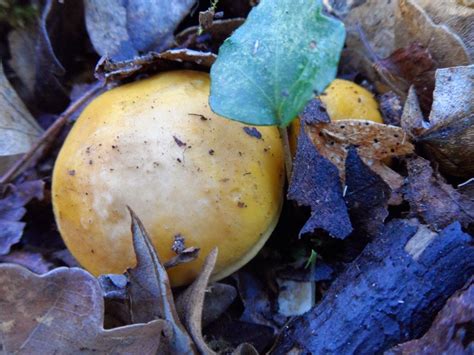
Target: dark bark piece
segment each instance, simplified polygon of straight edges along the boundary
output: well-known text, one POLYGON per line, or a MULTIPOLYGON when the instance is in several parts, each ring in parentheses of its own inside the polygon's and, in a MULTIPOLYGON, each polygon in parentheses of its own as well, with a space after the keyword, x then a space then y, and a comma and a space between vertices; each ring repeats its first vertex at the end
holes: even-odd
POLYGON ((345 198, 353 226, 359 231, 366 233, 372 236, 377 235, 381 230, 386 217, 388 216, 388 204, 391 194, 391 188, 385 183, 381 177, 370 169, 360 158, 355 147, 349 147, 345 165, 346 169, 346 185, 345 198))
POLYGON ((328 114, 326 109, 320 99, 314 98, 306 105, 303 111, 300 116, 300 119, 306 124, 313 124, 317 123, 326 122, 326 123, 330 122, 330 118, 328 114))
POLYGON ((465 227, 474 222, 474 201, 461 194, 450 185, 446 183, 442 177, 434 172, 430 165, 430 162, 420 157, 407 160, 408 177, 403 188, 404 197, 409 202, 411 213, 424 221, 435 229, 440 229, 445 227, 454 221, 458 221, 465 227))
POLYGON ((474 249, 471 236, 462 232, 460 224, 456 222, 446 228, 438 235, 430 231, 424 226, 405 220, 394 220, 387 225, 383 232, 374 242, 370 243, 362 253, 333 284, 320 304, 305 315, 296 318, 283 329, 274 349, 273 354, 283 354, 293 350, 308 354, 366 354, 379 353, 399 343, 421 335, 428 327, 434 314, 439 310, 448 297, 464 284, 474 271, 474 249))
POLYGON ((295 201, 301 206, 311 206, 311 216, 300 231, 300 235, 313 232, 317 229, 322 229, 326 231, 333 237, 341 239, 345 238, 352 232, 352 228, 347 209, 343 197, 338 169, 328 160, 320 154, 307 135, 302 124, 298 142, 297 149, 292 176, 288 192, 288 198, 295 201))
POLYGON ((474 349, 474 277, 472 277, 465 286, 449 299, 446 304, 437 316, 433 324, 427 333, 422 338, 401 344, 391 349, 384 354, 389 355, 403 355, 416 354, 420 355, 443 354, 472 354, 474 349))

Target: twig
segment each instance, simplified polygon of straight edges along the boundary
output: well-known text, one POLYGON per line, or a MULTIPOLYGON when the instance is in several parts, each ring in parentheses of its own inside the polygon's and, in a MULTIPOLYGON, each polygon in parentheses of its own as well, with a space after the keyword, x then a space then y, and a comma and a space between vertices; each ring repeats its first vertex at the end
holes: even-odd
POLYGON ((289 142, 288 132, 286 127, 279 127, 280 133, 280 134, 282 138, 284 152, 285 167, 288 183, 289 184, 291 179, 292 169, 292 155, 289 142))
POLYGON ((44 132, 36 143, 31 147, 29 151, 16 161, 0 179, 0 185, 4 185, 10 182, 28 167, 29 167, 31 162, 42 146, 52 141, 59 133, 70 117, 88 100, 101 90, 103 89, 104 83, 102 82, 97 82, 92 88, 85 93, 68 107, 50 127, 44 132))
POLYGON ((406 98, 406 94, 395 86, 390 78, 391 74, 386 72, 382 66, 380 65, 381 59, 374 50, 367 37, 365 32, 360 25, 359 22, 356 27, 359 37, 369 56, 369 60, 371 60, 373 66, 376 71, 388 86, 398 95, 403 98, 406 98))

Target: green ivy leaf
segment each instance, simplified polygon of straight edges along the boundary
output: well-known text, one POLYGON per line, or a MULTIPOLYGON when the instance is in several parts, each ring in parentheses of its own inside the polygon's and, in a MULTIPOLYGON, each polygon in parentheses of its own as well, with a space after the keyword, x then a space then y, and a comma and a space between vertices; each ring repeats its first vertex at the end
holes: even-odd
POLYGON ((214 112, 231 119, 254 125, 272 125, 287 126, 301 111, 314 94, 322 92, 335 77, 340 54, 345 40, 345 29, 343 23, 322 14, 322 5, 320 0, 261 0, 259 5, 251 11, 245 23, 220 47, 218 58, 211 69, 211 84, 210 105, 214 112))

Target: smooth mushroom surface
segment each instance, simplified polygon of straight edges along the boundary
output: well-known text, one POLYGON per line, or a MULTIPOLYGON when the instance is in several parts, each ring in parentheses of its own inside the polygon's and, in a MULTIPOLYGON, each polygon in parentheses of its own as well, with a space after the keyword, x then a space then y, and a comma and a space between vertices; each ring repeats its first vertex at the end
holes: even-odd
POLYGON ((183 236, 186 245, 200 248, 199 257, 195 261, 169 269, 172 286, 184 285, 192 281, 198 274, 205 258, 214 247, 218 247, 219 255, 214 274, 214 280, 227 276, 248 262, 261 248, 276 226, 282 208, 284 176, 283 149, 278 129, 274 127, 249 127, 219 116, 212 112, 208 103, 210 81, 208 74, 194 71, 174 71, 164 73, 110 90, 92 101, 83 112, 68 136, 57 159, 53 176, 52 195, 55 215, 60 232, 68 248, 81 265, 94 274, 121 273, 136 264, 130 228, 130 217, 126 206, 130 206, 143 222, 162 261, 167 261, 176 255, 171 248, 176 235, 183 236))

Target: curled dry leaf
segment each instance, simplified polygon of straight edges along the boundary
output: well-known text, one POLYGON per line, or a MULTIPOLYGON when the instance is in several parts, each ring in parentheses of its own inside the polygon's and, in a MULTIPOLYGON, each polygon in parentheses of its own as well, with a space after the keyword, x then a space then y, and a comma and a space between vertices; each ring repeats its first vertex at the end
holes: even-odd
POLYGON ((122 61, 112 61, 107 57, 102 57, 97 64, 95 71, 95 75, 99 80, 111 81, 120 80, 150 70, 160 70, 176 68, 183 63, 194 64, 198 66, 202 66, 208 68, 215 62, 216 55, 210 52, 203 52, 187 49, 171 49, 160 53, 150 52, 145 55, 122 61))
POLYGON ((217 54, 218 49, 222 44, 238 27, 244 23, 245 19, 243 18, 231 18, 233 19, 214 20, 211 25, 203 34, 199 35, 199 26, 189 27, 176 35, 176 43, 179 48, 188 48, 206 52, 210 51, 217 54))
POLYGON ((468 50, 471 59, 474 60, 474 42, 472 36, 474 32, 474 23, 472 20, 474 17, 474 3, 470 0, 415 0, 416 3, 422 7, 436 24, 446 26, 453 30, 464 42, 468 50))
POLYGON ((214 283, 210 285, 205 297, 202 316, 202 326, 205 327, 211 323, 219 318, 228 308, 233 302, 237 296, 237 292, 236 288, 230 285, 222 283, 214 283))
POLYGON ((0 256, 0 263, 10 263, 20 265, 37 274, 43 274, 54 268, 53 264, 47 260, 45 258, 41 253, 24 250, 16 250, 6 255, 0 256))
MULTIPOLYGON (((424 10, 417 4, 418 0, 400 0, 388 1, 368 0, 361 3, 357 3, 344 19, 348 32, 347 47, 345 58, 342 62, 354 67, 375 82, 380 91, 388 90, 387 86, 406 92, 411 84, 416 84, 417 88, 427 88, 426 97, 430 97, 430 73, 429 66, 432 56, 434 65, 433 69, 461 65, 467 65, 470 61, 467 47, 460 37, 448 27, 441 24, 436 24, 424 10), (398 57, 406 55, 404 62, 405 70, 408 63, 417 63, 416 67, 410 66, 418 71, 423 71, 412 77, 402 75, 404 80, 400 81, 400 76, 394 82, 393 77, 380 77, 374 64, 379 62, 381 58, 387 58, 391 55, 398 57), (415 52, 406 50, 415 43, 421 49, 415 52)), ((423 94, 423 104, 426 99, 423 94)))
POLYGON ((42 8, 41 14, 29 27, 16 29, 8 34, 8 39, 11 56, 9 63, 20 80, 25 100, 32 103, 46 111, 58 113, 64 110, 69 102, 69 98, 65 84, 65 79, 66 70, 61 61, 67 64, 78 61, 78 57, 83 57, 85 46, 85 39, 83 5, 82 1, 62 1, 49 0, 41 2, 42 8))
POLYGON ((345 181, 345 163, 347 156, 348 148, 351 146, 357 147, 357 152, 362 161, 374 171, 381 176, 384 181, 389 185, 392 190, 398 189, 403 184, 403 178, 384 164, 383 161, 389 158, 407 155, 413 152, 414 148, 407 134, 399 127, 393 126, 362 120, 339 120, 339 121, 327 123, 320 123, 308 125, 307 133, 314 145, 320 153, 323 156, 336 166, 342 181, 345 181))
POLYGON ((462 289, 458 291, 448 300, 443 308, 438 314, 431 327, 425 335, 419 339, 413 340, 396 346, 385 353, 385 355, 403 355, 418 354, 422 355, 437 354, 470 354, 470 349, 474 346, 471 329, 474 319, 474 278, 471 278, 462 289))
POLYGON ((215 265, 217 259, 218 251, 215 247, 206 258, 203 268, 197 279, 181 294, 177 300, 177 307, 180 311, 181 317, 187 329, 200 353, 207 354, 216 354, 205 342, 202 333, 202 318, 204 302, 209 280, 215 265))
POLYGON ((472 99, 474 90, 474 65, 470 65, 436 70, 436 87, 433 95, 434 99, 432 109, 429 117, 430 128, 418 136, 418 140, 440 164, 440 170, 451 175, 469 178, 474 174, 474 104, 472 99))
POLYGON ((164 340, 169 351, 173 353, 186 354, 192 354, 194 351, 194 346, 191 339, 180 321, 177 313, 167 273, 159 258, 143 225, 133 211, 129 209, 132 221, 132 227, 133 243, 137 259, 137 263, 136 267, 127 271, 129 282, 127 286, 127 290, 130 302, 130 306, 131 318, 133 322, 146 322, 156 319, 163 319, 168 322, 170 329, 164 340))
POLYGON ((413 42, 406 47, 397 49, 388 57, 384 59, 376 61, 374 66, 377 71, 386 84, 400 96, 404 98, 410 86, 414 86, 421 102, 421 107, 425 112, 429 112, 432 102, 432 94, 434 87, 434 68, 435 64, 429 51, 417 42, 413 42))
POLYGON ((26 108, 5 76, 3 69, 2 63, 0 62, 0 159, 0 176, 18 159, 21 154, 27 152, 31 146, 35 143, 42 130, 26 108))
POLYGON ((469 55, 466 47, 461 38, 447 27, 442 25, 437 25, 423 9, 417 4, 417 0, 398 0, 399 6, 396 7, 395 18, 395 49, 405 47, 414 41, 418 42, 430 52, 438 68, 450 67, 460 65, 467 65, 470 61, 469 55))
POLYGON ((445 182, 443 178, 439 174, 435 174, 428 161, 420 157, 407 160, 407 165, 408 175, 403 190, 404 197, 409 202, 412 215, 417 216, 435 229, 440 229, 445 227, 454 221, 458 221, 465 227, 474 222, 474 201, 460 193, 450 185, 445 182))
MULTIPOLYGON (((326 148, 323 144, 316 145, 305 132, 305 125, 302 125, 297 145, 297 149, 290 184, 288 191, 288 198, 297 202, 299 205, 311 207, 311 216, 300 231, 300 235, 313 232, 317 229, 322 229, 326 231, 333 237, 341 239, 345 238, 352 232, 352 228, 347 209, 343 197, 343 193, 339 176, 340 173, 334 164, 323 154, 328 154, 332 157, 337 157, 328 149, 321 151, 319 147, 326 148)), ((309 130, 316 129, 323 126, 331 125, 331 123, 320 123, 313 126, 309 126, 309 130)), ((320 138, 317 131, 315 139, 320 138)), ((338 166, 343 166, 343 162, 338 166)))
POLYGON ((177 266, 181 264, 190 262, 194 260, 198 257, 200 249, 195 247, 190 247, 185 249, 180 252, 174 257, 163 264, 166 269, 177 266))
POLYGON ((39 276, 20 266, 5 264, 0 266, 0 345, 4 353, 23 353, 27 354, 40 353, 46 354, 57 353, 124 353, 151 354, 157 351, 160 341, 162 330, 167 326, 164 320, 155 320, 146 324, 138 324, 106 330, 103 327, 104 306, 101 289, 96 279, 84 270, 75 268, 58 268, 46 274, 39 276))

